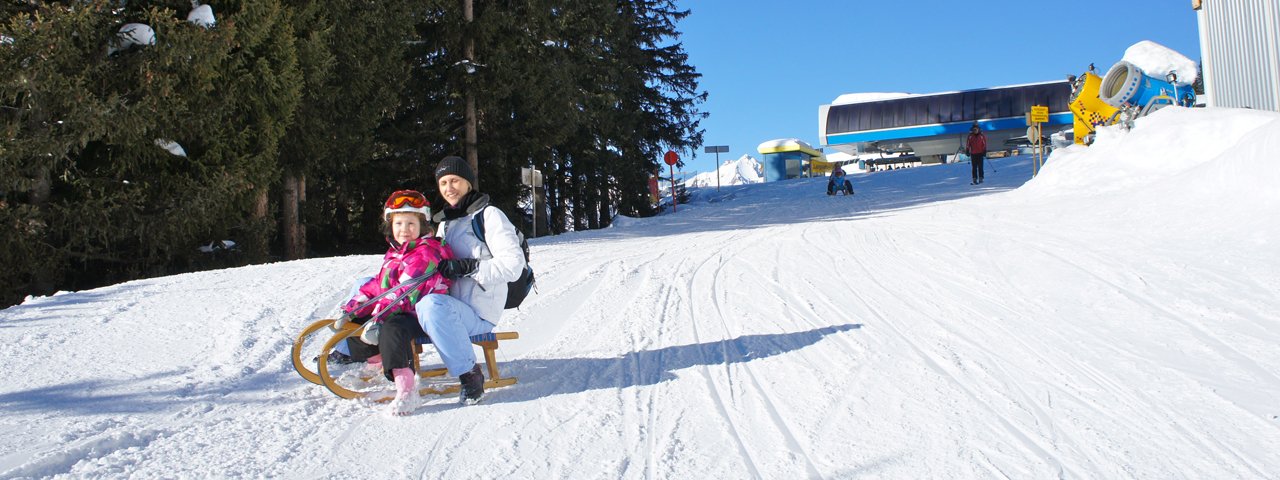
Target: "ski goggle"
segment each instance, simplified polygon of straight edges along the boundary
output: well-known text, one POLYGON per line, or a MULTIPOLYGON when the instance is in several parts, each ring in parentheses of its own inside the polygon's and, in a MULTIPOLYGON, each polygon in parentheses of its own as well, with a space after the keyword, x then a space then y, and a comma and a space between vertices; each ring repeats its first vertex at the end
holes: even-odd
POLYGON ((403 208, 407 206, 413 208, 424 208, 427 204, 427 200, 423 194, 417 191, 411 190, 401 190, 391 194, 386 201, 385 207, 389 209, 396 209, 403 208))

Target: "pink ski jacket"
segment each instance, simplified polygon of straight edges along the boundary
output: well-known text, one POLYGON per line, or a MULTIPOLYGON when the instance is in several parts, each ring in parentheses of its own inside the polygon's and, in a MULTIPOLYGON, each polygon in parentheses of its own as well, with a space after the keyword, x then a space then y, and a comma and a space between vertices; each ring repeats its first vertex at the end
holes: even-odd
MULTIPOLYGON (((365 317, 379 314, 384 312, 388 314, 398 312, 416 314, 414 306, 423 296, 434 293, 447 294, 452 282, 442 276, 438 272, 434 273, 424 282, 418 285, 396 303, 391 302, 404 291, 391 293, 359 311, 354 310, 373 297, 421 275, 429 269, 436 271, 441 260, 455 258, 450 249, 444 247, 440 239, 432 237, 423 237, 397 246, 393 240, 384 258, 381 268, 377 275, 360 287, 359 293, 342 306, 343 311, 357 317, 365 317)), ((385 314, 379 316, 378 323, 387 318, 385 314)))

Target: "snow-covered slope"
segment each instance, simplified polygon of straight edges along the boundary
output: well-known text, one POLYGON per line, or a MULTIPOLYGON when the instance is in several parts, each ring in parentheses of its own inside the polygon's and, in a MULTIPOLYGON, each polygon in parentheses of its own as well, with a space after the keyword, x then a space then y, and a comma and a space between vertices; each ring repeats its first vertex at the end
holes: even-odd
POLYGON ((1280 150, 1280 115, 1253 111, 1167 108, 1141 120, 1132 132, 1106 131, 1093 147, 1060 149, 1033 181, 1028 157, 990 160, 986 184, 970 187, 967 163, 851 176, 857 196, 825 196, 825 177, 729 187, 704 192, 673 214, 531 242, 540 287, 521 310, 508 311, 498 328, 521 333, 497 352, 516 385, 491 391, 483 404, 459 408, 452 398, 435 398, 409 418, 391 418, 374 406, 339 399, 293 374, 287 348, 301 327, 332 312, 351 279, 378 266, 378 256, 317 259, 159 278, 36 299, 0 312, 0 328, 11 342, 0 354, 6 380, 0 383, 0 477, 570 478, 1273 478, 1280 469, 1280 384, 1280 174, 1273 153, 1280 150))

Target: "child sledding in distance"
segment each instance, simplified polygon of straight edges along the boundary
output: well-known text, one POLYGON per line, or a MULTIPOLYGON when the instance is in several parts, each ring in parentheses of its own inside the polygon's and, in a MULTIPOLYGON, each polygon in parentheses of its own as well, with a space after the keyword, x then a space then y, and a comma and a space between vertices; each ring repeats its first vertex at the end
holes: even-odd
POLYGON ((413 337, 399 334, 403 329, 382 328, 383 324, 398 323, 419 323, 419 312, 415 308, 421 300, 436 294, 447 294, 452 281, 438 274, 440 261, 453 258, 452 252, 436 237, 429 221, 431 214, 429 203, 422 193, 412 190, 402 190, 391 193, 384 205, 384 225, 390 247, 384 256, 381 267, 377 275, 363 284, 355 295, 341 307, 344 313, 333 326, 340 329, 348 320, 364 324, 358 341, 350 341, 347 347, 354 358, 368 357, 367 368, 381 369, 386 378, 394 382, 397 394, 389 406, 392 415, 407 415, 415 410, 420 402, 416 384, 417 376, 413 368, 413 337), (398 286, 425 274, 430 274, 426 281, 406 289, 398 286), (359 308, 371 299, 392 289, 400 290, 386 295, 369 305, 359 308), (374 345, 378 354, 370 356, 373 352, 374 345))
POLYGON ((835 195, 836 192, 842 192, 846 195, 850 195, 854 194, 850 181, 846 177, 843 167, 836 165, 830 175, 827 187, 827 195, 835 195))

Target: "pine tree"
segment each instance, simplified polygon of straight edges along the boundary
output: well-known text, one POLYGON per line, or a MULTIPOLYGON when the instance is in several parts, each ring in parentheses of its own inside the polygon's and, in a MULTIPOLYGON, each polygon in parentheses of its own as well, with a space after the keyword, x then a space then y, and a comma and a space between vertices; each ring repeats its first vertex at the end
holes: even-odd
MULTIPOLYGON (((4 191, 6 223, 28 226, 15 232, 14 244, 38 255, 19 264, 17 283, 27 293, 47 293, 53 288, 82 288, 112 281, 175 272, 198 266, 197 245, 235 233, 252 236, 256 229, 243 220, 275 170, 276 139, 282 132, 280 115, 298 95, 290 88, 291 44, 275 40, 272 34, 289 33, 278 20, 279 7, 271 1, 254 2, 248 12, 225 12, 217 28, 207 29, 185 22, 186 12, 138 4, 119 8, 113 1, 44 3, 37 12, 16 14, 5 23, 16 48, 5 50, 4 70, 0 70, 0 91, 10 114, 4 116, 6 134, 6 184, 4 191), (123 23, 144 23, 155 31, 155 44, 110 49, 123 23), (185 157, 160 146, 181 145, 185 157)), ((189 10, 188 2, 174 4, 189 10)))
MULTIPOLYGON (((358 178, 381 167, 374 161, 384 149, 375 135, 377 127, 395 111, 408 74, 405 58, 406 46, 412 35, 412 2, 386 1, 373 4, 355 4, 337 0, 324 2, 296 1, 295 18, 303 67, 306 77, 303 101, 282 147, 282 163, 286 169, 281 188, 287 193, 292 179, 306 179, 307 188, 294 187, 306 200, 303 214, 319 237, 322 247, 330 252, 341 251, 338 245, 377 237, 374 230, 357 232, 351 228, 354 212, 381 212, 376 203, 389 192, 387 183, 372 186, 365 192, 358 178)), ((291 253, 289 235, 285 235, 285 257, 301 257, 305 251, 296 244, 291 253)), ((426 189, 431 183, 412 182, 404 188, 426 189)), ((283 231, 289 232, 289 216, 285 214, 283 231)), ((282 210, 287 212, 292 208, 282 199, 282 210)), ((302 235, 298 224, 294 236, 302 235)))
POLYGON ((77 9, 30 4, 25 6, 6 5, 3 27, 4 44, 0 51, 0 105, 3 109, 3 133, 0 137, 0 232, 5 248, 0 248, 0 259, 6 267, 0 274, 2 284, 14 287, 4 293, 4 305, 27 293, 49 293, 67 269, 69 258, 60 251, 57 238, 59 204, 54 197, 54 180, 72 165, 72 157, 90 138, 101 135, 102 112, 109 110, 109 103, 90 95, 93 71, 101 65, 100 48, 108 39, 107 28, 112 19, 102 13, 100 5, 77 9))

